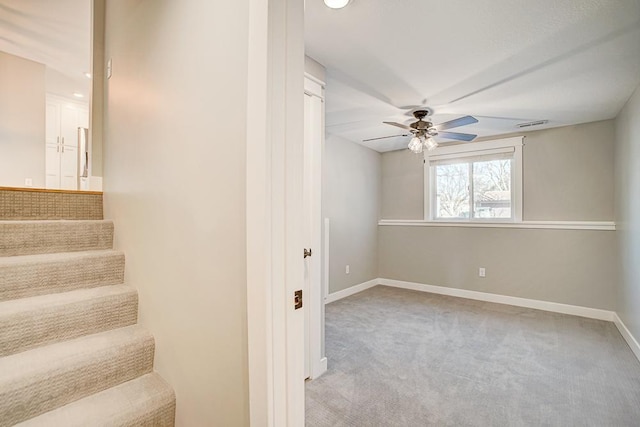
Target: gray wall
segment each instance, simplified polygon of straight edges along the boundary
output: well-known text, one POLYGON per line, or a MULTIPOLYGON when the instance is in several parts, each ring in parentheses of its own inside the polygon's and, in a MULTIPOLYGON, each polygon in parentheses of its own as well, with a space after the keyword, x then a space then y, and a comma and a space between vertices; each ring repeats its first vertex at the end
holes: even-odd
POLYGON ((2 52, 0 52, 0 186, 25 187, 25 178, 32 178, 34 187, 45 188, 45 65, 2 52))
MULTIPOLYGON (((525 144, 523 151, 523 220, 575 221, 613 221, 614 137, 614 124, 612 120, 603 121, 525 133, 525 144)), ((423 171, 422 156, 413 154, 408 149, 384 153, 382 157, 383 183, 382 219, 423 219, 423 171)))
POLYGON ((616 176, 616 218, 619 256, 620 281, 618 293, 617 310, 618 315, 636 339, 640 341, 640 185, 640 86, 616 119, 616 145, 615 154, 616 176))
POLYGON ((424 186, 423 165, 423 156, 414 154, 407 149, 382 153, 382 194, 381 217, 385 219, 411 219, 420 220, 424 219, 423 190, 424 186))
POLYGON ((413 282, 499 294, 611 310, 615 308, 616 249, 615 242, 615 232, 605 231, 468 228, 454 227, 417 227, 379 226, 379 261, 380 277, 413 282), (478 267, 486 267, 486 278, 478 278, 478 267))
MULTIPOLYGON (((611 310, 615 308, 616 264, 615 231, 510 229, 484 228, 379 226, 379 276, 385 278, 501 294, 611 310), (487 268, 487 278, 478 277, 478 267, 487 268)), ((614 130, 612 120, 527 133, 523 156, 524 220, 608 220, 613 221, 613 163, 614 130)), ((382 154, 383 186, 382 213, 386 219, 422 219, 422 156, 412 156, 407 150, 382 154)))
POLYGON ((523 220, 545 220, 560 221, 564 220, 599 221, 612 221, 614 217, 613 187, 614 167, 614 125, 612 120, 603 121, 527 133, 523 153, 523 173, 524 195, 523 220))
POLYGON ((329 269, 329 293, 333 293, 378 277, 377 240, 377 224, 379 217, 381 174, 381 163, 380 154, 370 149, 334 136, 328 135, 325 142, 323 195, 323 217, 330 219, 329 269), (350 264, 350 274, 345 273, 345 266, 350 264))
POLYGON ((105 217, 115 221, 116 247, 126 252, 126 282, 137 288, 140 296, 139 321, 154 334, 156 345, 155 368, 174 388, 177 396, 176 426, 241 426, 249 424, 247 354, 246 236, 246 129, 249 13, 247 0, 237 0, 231 5, 203 0, 165 1, 110 1, 106 3, 106 55, 113 58, 113 76, 107 82, 104 155, 105 217))

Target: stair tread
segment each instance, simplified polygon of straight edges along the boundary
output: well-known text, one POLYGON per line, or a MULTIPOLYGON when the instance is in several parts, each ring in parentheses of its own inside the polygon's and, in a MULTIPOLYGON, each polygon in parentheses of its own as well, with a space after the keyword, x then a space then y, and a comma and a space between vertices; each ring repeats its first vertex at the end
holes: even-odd
POLYGON ((85 288, 63 292, 23 298, 4 301, 0 301, 0 318, 18 313, 46 308, 52 308, 58 306, 110 296, 120 295, 132 293, 136 293, 136 289, 129 285, 120 284, 118 285, 109 285, 92 288, 85 288))
POLYGON ((89 250, 70 252, 64 252, 37 254, 20 255, 12 256, 0 257, 0 267, 17 265, 22 264, 35 264, 50 263, 64 261, 76 260, 90 258, 99 258, 105 256, 121 256, 125 254, 122 251, 113 249, 97 249, 93 250, 89 250))
POLYGON ((0 357, 28 350, 32 348, 131 325, 136 323, 137 315, 137 291, 129 285, 118 284, 89 288, 84 288, 58 293, 48 294, 4 301, 0 301, 0 357))
POLYGON ((24 427, 48 426, 89 426, 142 425, 173 425, 173 414, 175 410, 175 396, 171 387, 156 373, 151 373, 97 393, 66 405, 26 421, 17 425, 24 427), (160 420, 151 421, 148 415, 154 411, 162 410, 163 406, 166 412, 160 420), (165 423, 161 422, 164 417, 165 423))
POLYGON ((67 365, 74 365, 75 361, 100 355, 106 351, 131 344, 140 340, 153 340, 151 334, 144 328, 138 325, 134 325, 85 336, 32 349, 0 358, 0 372, 4 372, 0 379, 0 390, 7 390, 9 385, 22 379, 27 375, 37 375, 52 370, 60 369, 67 365))

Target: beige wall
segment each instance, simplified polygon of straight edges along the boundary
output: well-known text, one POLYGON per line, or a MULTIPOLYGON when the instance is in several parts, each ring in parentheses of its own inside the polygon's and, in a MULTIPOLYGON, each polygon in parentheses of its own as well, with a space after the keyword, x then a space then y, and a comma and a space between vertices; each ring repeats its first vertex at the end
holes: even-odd
POLYGON ((140 297, 139 321, 154 334, 156 345, 155 369, 174 387, 177 398, 176 426, 248 426, 248 402, 245 225, 246 138, 248 29, 248 1, 214 2, 203 0, 168 1, 143 0, 132 2, 106 2, 106 56, 113 58, 113 76, 107 81, 104 159, 105 216, 115 221, 116 247, 126 252, 126 282, 138 289, 140 297))
POLYGON ((45 65, 4 53, 0 51, 0 186, 25 187, 25 178, 32 178, 34 187, 44 188, 45 184, 45 65))
POLYGON ((446 227, 415 227, 379 226, 379 262, 380 276, 385 278, 527 298, 609 310, 615 309, 616 260, 615 233, 610 231, 505 229, 446 227), (481 266, 486 268, 486 278, 478 278, 478 270, 481 266))
POLYGON ((106 72, 105 63, 105 0, 93 0, 92 15, 92 70, 91 111, 91 121, 90 125, 91 139, 91 159, 90 172, 92 176, 102 177, 103 173, 103 136, 104 98, 105 76, 106 72))
POLYGON ((617 310, 618 315, 636 339, 640 341, 640 185, 640 86, 616 119, 616 148, 615 152, 616 168, 616 218, 619 256, 620 281, 618 293, 617 310))
POLYGON ((338 137, 329 135, 326 139, 325 145, 323 195, 323 216, 330 219, 329 270, 329 293, 333 293, 378 277, 377 252, 377 224, 379 217, 380 183, 381 173, 380 154, 372 150, 338 137), (346 274, 346 265, 350 265, 350 274, 346 274))
MULTIPOLYGON (((616 270, 615 232, 609 231, 516 229, 484 228, 379 226, 379 275, 384 278, 409 281, 611 310, 615 308, 616 270), (477 276, 479 267, 487 268, 487 277, 482 279, 477 276)), ((614 133, 613 120, 527 133, 523 152, 524 220, 590 221, 597 220, 613 221, 613 151, 614 133)), ((422 158, 404 150, 382 154, 383 187, 382 212, 385 219, 422 219, 423 188, 422 181, 422 158)))

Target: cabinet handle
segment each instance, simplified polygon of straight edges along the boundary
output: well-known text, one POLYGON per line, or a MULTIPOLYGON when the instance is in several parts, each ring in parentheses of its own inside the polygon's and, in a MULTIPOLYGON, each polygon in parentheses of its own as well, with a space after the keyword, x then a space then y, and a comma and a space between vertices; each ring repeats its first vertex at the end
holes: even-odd
POLYGON ((60 138, 58 135, 57 140, 57 152, 60 152, 60 138))

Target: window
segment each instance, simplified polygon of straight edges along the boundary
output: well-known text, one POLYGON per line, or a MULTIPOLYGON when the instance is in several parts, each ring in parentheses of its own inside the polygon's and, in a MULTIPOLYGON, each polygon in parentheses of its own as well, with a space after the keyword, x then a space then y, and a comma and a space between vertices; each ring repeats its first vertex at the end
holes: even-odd
POLYGON ((509 138, 509 139, 440 147, 428 153, 425 159, 425 211, 427 220, 452 221, 521 221, 521 156, 522 142, 521 138, 509 138))

